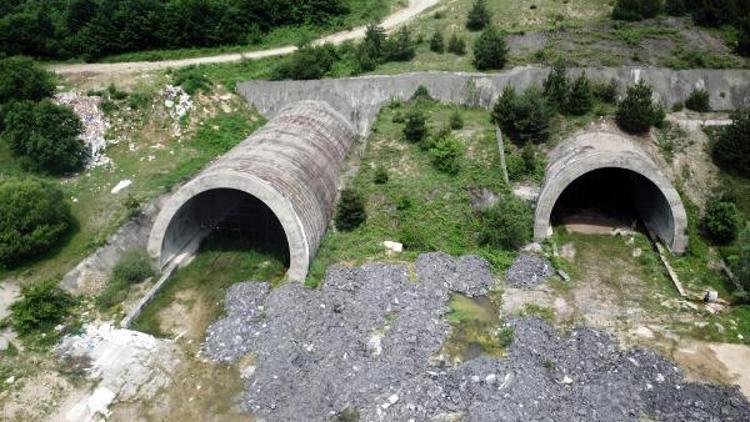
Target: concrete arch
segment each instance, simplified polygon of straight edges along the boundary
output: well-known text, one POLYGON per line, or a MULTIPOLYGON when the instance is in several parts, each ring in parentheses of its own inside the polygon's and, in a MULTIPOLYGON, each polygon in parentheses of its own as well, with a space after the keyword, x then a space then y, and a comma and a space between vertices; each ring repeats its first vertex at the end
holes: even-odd
POLYGON ((636 206, 645 224, 675 253, 683 253, 687 246, 687 216, 679 194, 665 175, 661 172, 653 159, 634 141, 616 132, 598 130, 577 135, 565 141, 552 152, 545 180, 536 205, 534 231, 535 240, 540 241, 551 234, 551 217, 554 206, 566 188, 578 178, 595 170, 610 168, 624 169, 636 173, 649 181, 653 188, 646 187, 638 195, 636 206))
POLYGON ((289 249, 290 266, 287 275, 288 280, 301 281, 306 277, 309 266, 330 220, 338 190, 339 177, 347 154, 355 136, 351 125, 325 102, 315 101, 302 101, 287 106, 267 124, 179 189, 167 202, 156 219, 148 243, 149 254, 163 267, 179 254, 186 252, 210 232, 226 215, 222 207, 231 207, 221 202, 194 204, 203 197, 212 197, 208 193, 230 190, 243 192, 258 200, 272 212, 282 227, 289 249))

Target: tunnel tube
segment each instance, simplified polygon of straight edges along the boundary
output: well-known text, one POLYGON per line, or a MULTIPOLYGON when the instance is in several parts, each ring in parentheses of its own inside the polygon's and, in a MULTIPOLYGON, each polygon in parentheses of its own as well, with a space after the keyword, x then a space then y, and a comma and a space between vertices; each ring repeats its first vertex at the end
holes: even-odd
POLYGON ((349 149, 353 142, 355 133, 350 123, 326 103, 319 101, 301 101, 286 106, 264 126, 204 170, 170 197, 157 217, 151 232, 148 245, 149 253, 163 269, 177 256, 187 251, 231 216, 235 222, 246 213, 246 226, 261 225, 268 227, 255 229, 256 234, 283 229, 279 234, 289 247, 289 267, 286 279, 299 282, 306 277, 310 262, 316 252, 332 216, 338 189, 339 178, 349 149), (240 197, 227 192, 243 192, 267 207, 276 218, 277 224, 265 217, 256 220, 258 215, 265 215, 260 208, 248 203, 240 207, 240 197))
POLYGON ((638 183, 636 192, 622 192, 631 196, 642 223, 661 240, 673 253, 682 254, 687 246, 687 216, 679 194, 668 179, 659 169, 656 163, 636 142, 619 133, 605 130, 598 130, 577 135, 563 142, 552 152, 546 174, 545 180, 536 205, 534 228, 534 237, 536 241, 541 241, 552 233, 551 218, 556 203, 566 189, 575 181, 585 175, 600 169, 619 169, 628 170, 649 182, 638 183))

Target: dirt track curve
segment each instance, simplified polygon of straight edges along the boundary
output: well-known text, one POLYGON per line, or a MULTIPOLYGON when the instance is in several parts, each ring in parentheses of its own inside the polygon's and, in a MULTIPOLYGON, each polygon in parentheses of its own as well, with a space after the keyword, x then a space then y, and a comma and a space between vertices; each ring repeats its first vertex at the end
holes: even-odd
MULTIPOLYGON (((125 73, 149 71, 161 69, 183 67, 191 65, 221 63, 260 59, 268 57, 286 55, 294 52, 297 48, 295 45, 242 53, 236 53, 181 59, 147 62, 95 63, 83 64, 63 64, 50 66, 50 70, 60 74, 101 73, 125 73)), ((408 6, 395 12, 384 19, 380 26, 389 31, 405 23, 431 7, 437 5, 440 0, 410 0, 408 6)), ((365 33, 365 25, 351 30, 338 32, 319 39, 316 43, 329 43, 338 44, 351 40, 363 38, 365 33)))

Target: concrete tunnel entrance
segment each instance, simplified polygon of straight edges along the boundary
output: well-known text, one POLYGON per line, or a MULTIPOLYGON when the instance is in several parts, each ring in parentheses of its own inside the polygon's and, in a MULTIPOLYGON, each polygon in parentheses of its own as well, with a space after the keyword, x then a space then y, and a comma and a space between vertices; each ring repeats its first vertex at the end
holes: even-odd
POLYGON ((627 227, 639 230, 645 230, 643 214, 650 215, 654 208, 665 215, 668 220, 672 220, 671 210, 665 197, 653 183, 645 177, 630 170, 618 168, 600 168, 584 174, 568 185, 556 201, 550 218, 552 226, 565 225, 569 230, 592 234, 609 234, 613 228, 627 227))
POLYGON ((171 220, 166 232, 165 240, 162 246, 162 254, 171 252, 163 250, 168 248, 180 249, 190 242, 199 242, 210 236, 221 244, 237 246, 247 249, 254 249, 278 257, 285 266, 289 266, 289 246, 284 228, 272 210, 259 199, 243 191, 225 188, 219 188, 200 193, 184 203, 171 220))
POLYGON ((687 216, 679 194, 660 170, 656 162, 638 142, 616 131, 598 130, 579 134, 566 140, 552 151, 544 182, 537 203, 535 212, 534 233, 535 240, 540 241, 552 234, 553 224, 597 223, 605 225, 620 225, 631 226, 634 221, 646 228, 675 253, 683 253, 687 246, 687 216))
POLYGON ((287 280, 304 281, 312 258, 315 254, 332 216, 340 177, 347 153, 355 138, 355 133, 349 122, 327 103, 318 101, 300 101, 286 106, 265 125, 204 170, 170 197, 155 220, 148 243, 148 252, 163 269, 178 257, 194 253, 199 242, 212 232, 226 233, 232 236, 242 236, 252 244, 285 248, 288 263, 287 280))

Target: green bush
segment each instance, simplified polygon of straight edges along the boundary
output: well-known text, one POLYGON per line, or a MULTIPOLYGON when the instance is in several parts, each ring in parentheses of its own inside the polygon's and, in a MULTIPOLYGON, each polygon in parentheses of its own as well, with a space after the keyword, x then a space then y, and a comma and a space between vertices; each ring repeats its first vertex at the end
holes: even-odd
POLYGON ((747 224, 738 237, 737 244, 737 258, 734 263, 733 270, 739 282, 744 288, 746 291, 750 291, 750 224, 747 224))
POLYGON ((173 74, 173 81, 174 85, 182 87, 190 96, 200 91, 206 93, 211 92, 212 83, 206 75, 196 66, 187 66, 187 67, 176 69, 173 74))
POLYGON ((549 104, 555 108, 559 112, 564 111, 570 90, 569 85, 566 66, 562 60, 558 60, 553 66, 547 78, 543 84, 543 90, 544 94, 547 99, 549 104))
POLYGON ((746 177, 750 177, 750 141, 750 109, 746 109, 737 111, 732 114, 732 124, 725 127, 721 132, 716 142, 713 146, 712 151, 713 158, 719 166, 727 170, 735 172, 746 177))
POLYGON ((523 158, 520 154, 506 154, 506 167, 508 174, 509 179, 512 181, 518 181, 522 179, 527 173, 526 163, 523 158))
POLYGON ((569 96, 567 100, 565 108, 563 110, 565 114, 579 116, 586 114, 593 108, 593 97, 589 81, 583 73, 573 83, 571 87, 569 96))
POLYGON ((740 223, 740 217, 739 212, 734 203, 720 200, 713 200, 708 203, 704 216, 703 223, 706 232, 713 241, 719 244, 728 244, 735 240, 740 223))
POLYGON ((750 16, 746 16, 738 25, 737 43, 735 47, 736 53, 745 57, 750 56, 750 16))
POLYGON ((23 336, 38 333, 45 333, 50 331, 56 326, 64 322, 71 313, 72 309, 76 304, 76 300, 71 295, 60 288, 55 280, 50 280, 45 282, 34 284, 23 288, 21 298, 11 305, 10 322, 16 332, 23 336))
POLYGON ((320 79, 330 72, 338 59, 338 54, 335 47, 329 43, 321 46, 304 46, 283 61, 272 70, 271 75, 271 79, 276 80, 309 80, 320 79))
POLYGON ((431 156, 434 167, 439 171, 448 174, 454 175, 459 172, 465 148, 462 142, 453 136, 449 135, 441 137, 435 141, 432 147, 429 151, 431 156))
POLYGON ((511 195, 507 195, 494 205, 484 210, 481 214, 482 222, 479 239, 482 244, 497 248, 512 250, 519 248, 530 241, 532 236, 532 213, 530 207, 521 200, 511 195))
POLYGON ((442 33, 437 30, 433 35, 430 41, 430 50, 436 53, 443 54, 445 50, 444 41, 442 33))
POLYGON ((472 31, 477 31, 482 30, 487 27, 490 23, 492 15, 487 8, 486 0, 475 0, 467 16, 466 28, 472 31))
POLYGON ((398 236, 399 242, 403 244, 405 249, 416 251, 430 251, 435 249, 432 245, 426 233, 429 228, 423 226, 420 222, 413 218, 407 218, 406 220, 401 222, 399 226, 399 232, 398 236))
POLYGON ((389 178, 388 170, 382 165, 378 165, 375 170, 373 181, 377 184, 384 184, 388 182, 389 178))
POLYGON ((151 265, 151 261, 146 252, 140 249, 135 249, 127 252, 122 256, 113 268, 113 278, 125 281, 128 283, 139 283, 154 275, 155 273, 151 265))
POLYGON ((123 280, 115 278, 111 278, 107 284, 104 290, 96 296, 95 303, 98 310, 104 312, 116 305, 124 302, 127 298, 130 286, 130 284, 123 280))
POLYGON ((706 112, 710 111, 710 97, 708 92, 704 89, 694 89, 690 94, 686 100, 684 104, 687 109, 699 112, 706 112))
POLYGON ((384 61, 386 55, 387 41, 385 31, 380 27, 374 24, 369 24, 366 29, 364 40, 358 46, 356 52, 356 58, 359 72, 366 72, 374 70, 380 64, 384 61))
POLYGON ((421 141, 426 137, 427 133, 426 118, 423 112, 417 109, 411 109, 405 117, 405 125, 403 131, 405 138, 409 141, 416 143, 421 141))
POLYGON ((612 13, 612 18, 617 20, 636 21, 657 16, 661 11, 662 3, 658 0, 617 0, 612 13))
POLYGON ((50 97, 54 93, 55 87, 55 78, 53 74, 45 70, 30 59, 21 57, 11 57, 0 60, 0 104, 4 104, 12 101, 38 101, 50 97))
POLYGON ((0 265, 7 267, 13 267, 21 261, 44 253, 60 242, 71 227, 72 221, 69 205, 62 191, 53 184, 33 178, 21 179, 14 178, 0 181, 0 265))
POLYGON ((427 88, 423 85, 419 85, 415 91, 411 98, 412 101, 433 101, 433 99, 427 88))
POLYGON ((128 93, 124 91, 119 90, 114 83, 110 83, 110 84, 107 88, 107 93, 110 99, 119 101, 122 100, 126 99, 128 97, 128 93))
POLYGON ((351 231, 363 224, 366 220, 365 201, 359 192, 353 189, 347 188, 342 191, 340 200, 338 202, 334 221, 337 229, 343 231, 351 231))
POLYGON ((605 83, 598 83, 594 84, 593 90, 594 94, 600 101, 611 104, 615 104, 617 101, 617 92, 618 84, 616 79, 612 78, 609 82, 605 83))
POLYGON ((687 3, 686 0, 665 0, 665 10, 668 15, 677 17, 686 15, 688 11, 687 3))
POLYGON ((671 109, 673 113, 674 112, 679 112, 684 110, 685 106, 683 102, 678 101, 673 104, 671 109))
POLYGON ((454 54, 459 55, 464 55, 466 52, 466 43, 463 38, 459 37, 456 33, 453 33, 449 41, 448 46, 448 51, 454 54))
POLYGON ((477 70, 501 69, 506 65, 508 49, 504 38, 494 26, 488 26, 482 33, 474 44, 474 58, 473 63, 477 70))
POLYGON ((616 114, 616 120, 621 129, 627 132, 632 133, 639 134, 648 132, 651 126, 660 126, 665 118, 665 114, 663 108, 651 100, 653 95, 651 87, 641 80, 640 82, 628 88, 626 96, 619 104, 616 114))
POLYGON ((529 87, 520 97, 516 94, 515 90, 511 85, 507 85, 498 101, 494 104, 492 115, 493 121, 514 140, 522 144, 529 142, 540 143, 545 141, 549 138, 551 122, 553 112, 540 90, 535 87, 529 87))
POLYGON ((83 129, 82 123, 78 117, 70 108, 58 105, 49 100, 44 100, 38 103, 27 101, 14 103, 8 106, 5 112, 3 139, 8 143, 12 152, 21 159, 24 166, 35 171, 53 174, 63 174, 81 169, 88 156, 88 151, 83 142, 79 137, 83 129))
POLYGON ((450 128, 454 130, 458 130, 463 129, 464 125, 464 122, 460 112, 456 109, 450 116, 449 125, 450 123, 450 128))
POLYGON ((412 41, 410 32, 407 27, 401 27, 396 33, 388 38, 387 43, 387 59, 391 61, 408 61, 414 58, 415 54, 415 46, 413 41, 412 41))

